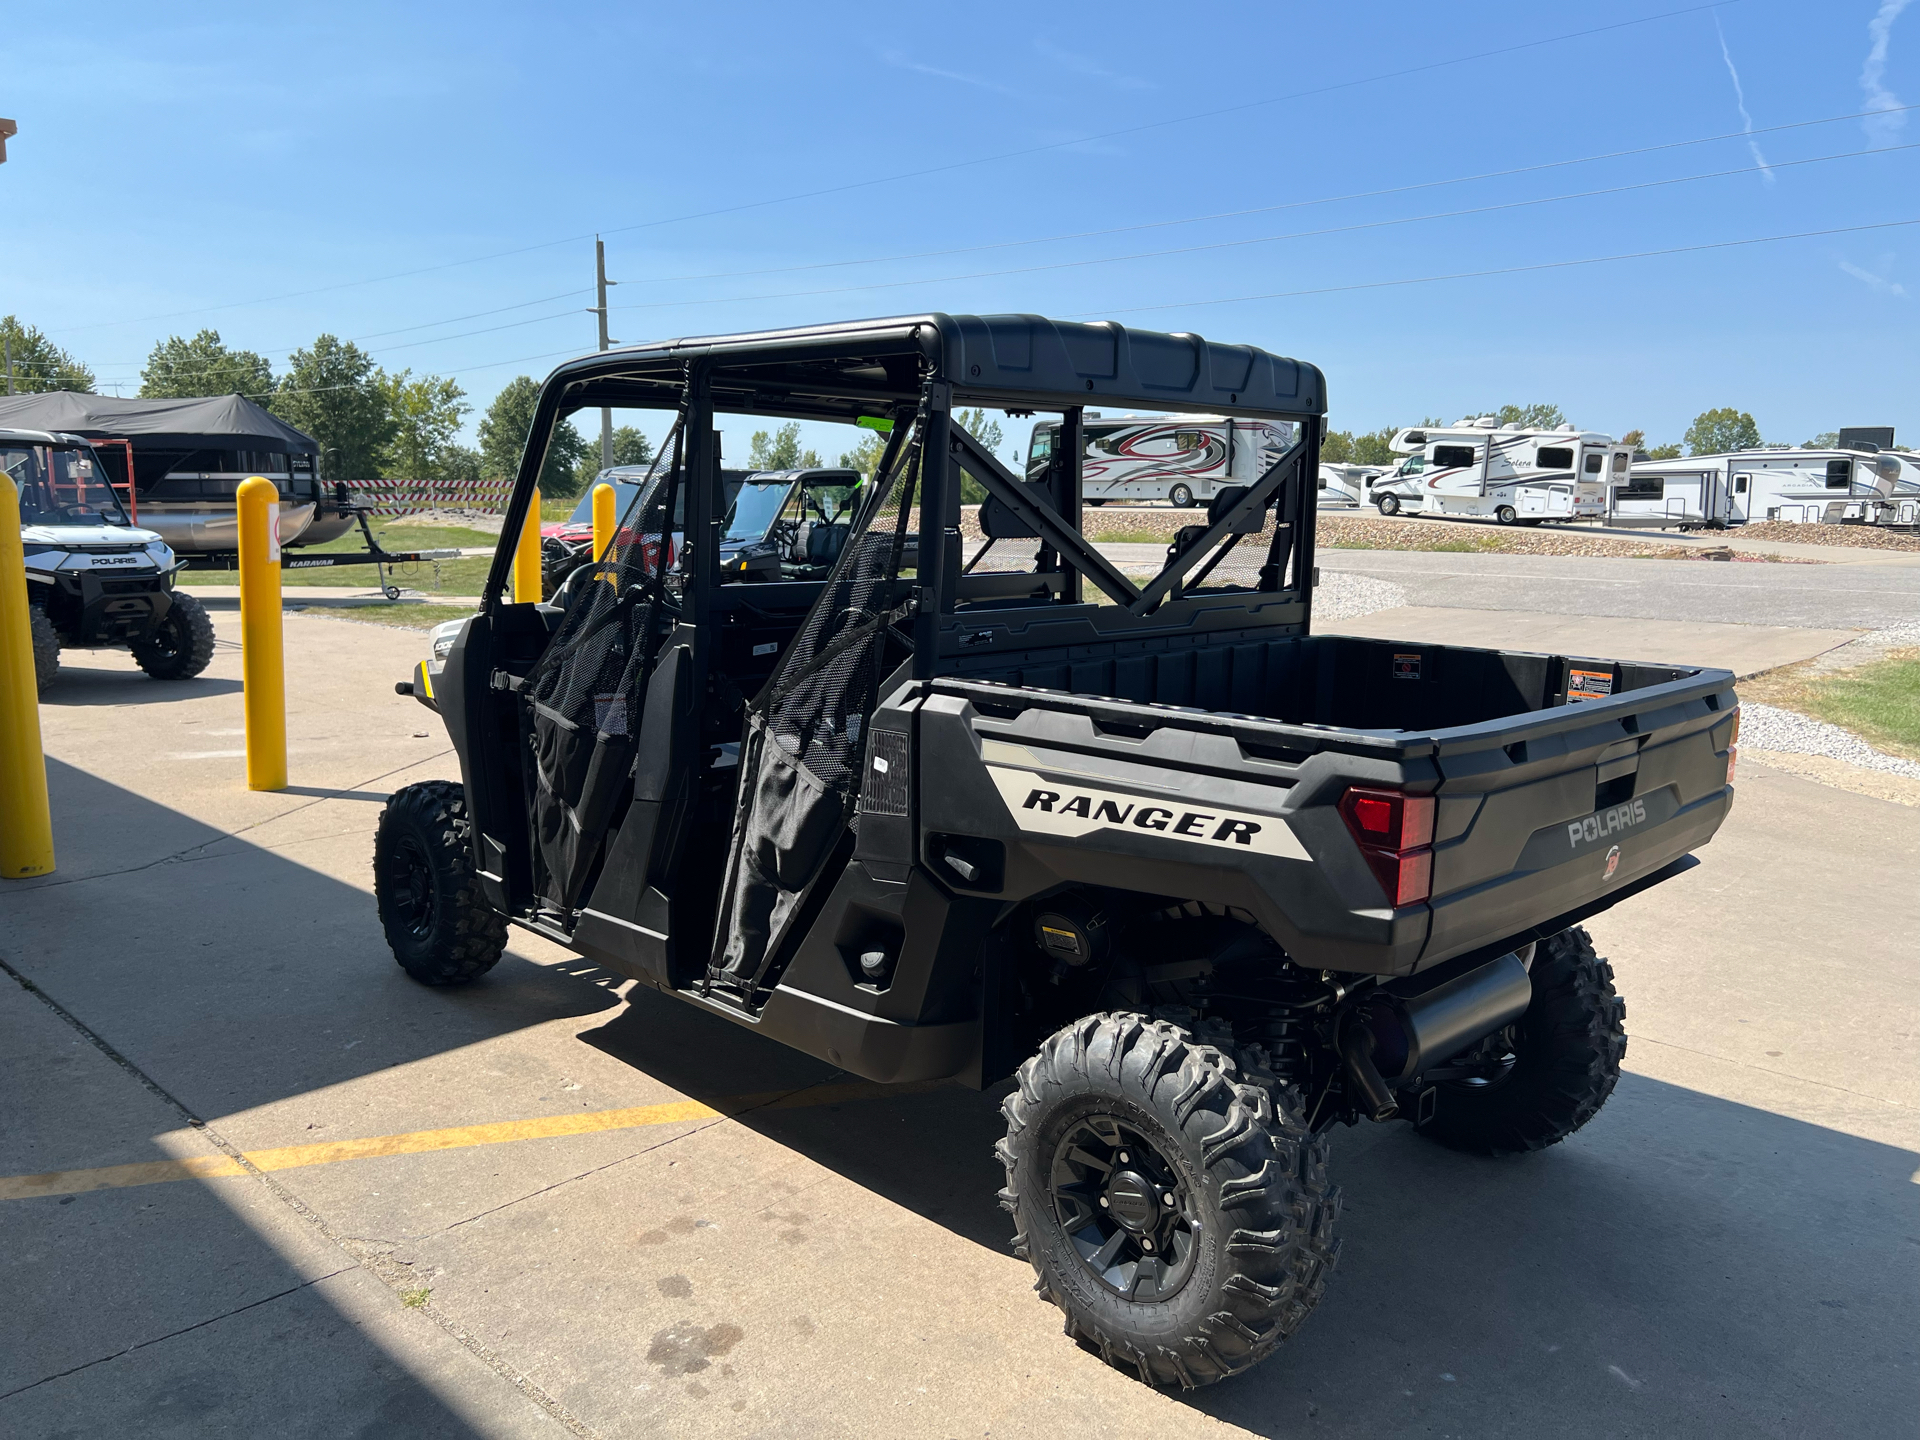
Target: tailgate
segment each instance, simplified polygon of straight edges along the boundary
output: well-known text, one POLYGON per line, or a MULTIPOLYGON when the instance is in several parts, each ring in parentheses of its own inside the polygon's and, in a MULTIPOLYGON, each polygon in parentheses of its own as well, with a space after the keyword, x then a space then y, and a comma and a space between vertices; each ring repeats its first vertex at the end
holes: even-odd
POLYGON ((1706 669, 1679 680, 1569 705, 1504 724, 1435 732, 1435 762, 1441 774, 1436 815, 1430 932, 1421 967, 1502 939, 1547 919, 1586 907, 1707 843, 1722 822, 1733 799, 1728 769, 1736 712, 1730 672, 1706 669))

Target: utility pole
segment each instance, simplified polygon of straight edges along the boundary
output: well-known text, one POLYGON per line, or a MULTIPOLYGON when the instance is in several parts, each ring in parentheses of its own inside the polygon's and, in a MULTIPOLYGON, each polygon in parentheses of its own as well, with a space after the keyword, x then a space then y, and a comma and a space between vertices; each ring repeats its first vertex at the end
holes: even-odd
MULTIPOLYGON (((607 288, 612 283, 606 277, 604 242, 596 235, 596 283, 597 305, 591 309, 598 317, 598 350, 603 353, 609 348, 607 288)), ((603 407, 601 411, 601 460, 603 470, 613 464, 613 451, 611 409, 603 407)))
POLYGON ((7 392, 10 397, 15 394, 11 339, 11 330, 9 329, 5 337, 5 357, 7 392))

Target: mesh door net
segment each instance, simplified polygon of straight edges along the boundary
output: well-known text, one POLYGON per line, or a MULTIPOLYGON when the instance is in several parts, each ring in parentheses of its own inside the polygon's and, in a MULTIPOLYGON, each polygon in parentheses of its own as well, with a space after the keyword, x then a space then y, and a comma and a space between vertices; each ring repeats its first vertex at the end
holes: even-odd
POLYGON ((562 591, 568 612, 523 684, 523 731, 531 753, 528 786, 535 833, 536 889, 564 910, 574 907, 630 780, 645 694, 660 631, 675 606, 667 584, 675 559, 671 524, 679 474, 678 425, 631 501, 604 553, 569 577, 562 591))
POLYGON ((885 674, 901 658, 901 638, 894 628, 913 608, 898 577, 914 512, 923 424, 917 423, 912 443, 882 479, 809 614, 767 686, 747 709, 733 832, 709 981, 749 997, 760 989, 795 912, 835 846, 854 820, 865 726, 885 674))

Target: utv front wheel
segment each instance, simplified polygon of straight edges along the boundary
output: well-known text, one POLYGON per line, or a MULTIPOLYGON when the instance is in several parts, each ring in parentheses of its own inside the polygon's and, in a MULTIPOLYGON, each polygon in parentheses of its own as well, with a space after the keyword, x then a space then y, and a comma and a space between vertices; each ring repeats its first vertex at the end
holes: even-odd
POLYGON ((1319 1298, 1338 1250, 1331 1233, 1340 1198, 1326 1181, 1327 1143, 1308 1132, 1296 1093, 1270 1075, 1166 1022, 1122 1013, 1088 1016, 1054 1035, 1018 1072, 1018 1087, 1003 1104, 1009 1132, 997 1148, 1008 1174, 1000 1199, 1015 1219, 1014 1251, 1034 1265, 1041 1294, 1064 1311, 1066 1331, 1115 1366, 1155 1385, 1203 1386, 1249 1368, 1295 1331, 1319 1298))
POLYGON ((214 632, 208 613, 195 597, 177 590, 172 593, 168 611, 149 633, 133 641, 131 648, 136 662, 145 673, 156 680, 173 680, 190 678, 203 672, 211 660, 214 648, 214 632))
POLYGON ((1421 1133, 1452 1149, 1497 1156, 1541 1149, 1565 1139, 1595 1116, 1614 1090, 1626 1048, 1624 1004, 1615 991, 1611 966, 1595 952, 1586 931, 1576 926, 1539 943, 1531 967, 1532 999, 1527 1012, 1509 1029, 1510 1045, 1489 1047, 1504 1053, 1489 1061, 1484 1077, 1443 1081, 1437 1088, 1431 1117, 1419 1126, 1421 1133))
POLYGON ((379 918, 397 962, 415 981, 438 986, 461 984, 478 978, 498 963, 506 942, 506 922, 483 898, 472 860, 471 826, 462 785, 433 780, 408 786, 392 795, 378 820, 374 852, 375 892, 379 918))
POLYGON ((44 692, 56 677, 59 669, 60 646, 58 636, 50 617, 40 605, 34 604, 29 607, 31 645, 33 657, 37 692, 44 692))

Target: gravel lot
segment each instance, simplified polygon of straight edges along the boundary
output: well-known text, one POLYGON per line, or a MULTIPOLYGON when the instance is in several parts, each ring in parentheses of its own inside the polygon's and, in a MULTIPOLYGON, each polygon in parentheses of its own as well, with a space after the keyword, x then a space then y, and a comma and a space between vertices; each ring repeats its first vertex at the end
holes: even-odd
POLYGON ((1758 703, 1742 702, 1740 745, 1755 750, 1828 757, 1864 768, 1920 779, 1920 763, 1880 752, 1849 730, 1787 710, 1758 703))
POLYGON ((1776 522, 1748 523, 1736 532, 1743 538, 1761 540, 1823 545, 1835 547, 1881 549, 1920 553, 1920 536, 1861 526, 1786 523, 1776 522))

